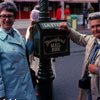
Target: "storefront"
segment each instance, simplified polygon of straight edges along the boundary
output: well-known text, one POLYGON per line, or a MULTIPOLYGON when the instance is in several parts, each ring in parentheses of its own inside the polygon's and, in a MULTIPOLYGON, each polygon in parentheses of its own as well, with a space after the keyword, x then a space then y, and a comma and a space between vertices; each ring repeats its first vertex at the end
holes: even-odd
MULTIPOLYGON (((66 4, 69 4, 70 6, 71 14, 82 14, 83 8, 84 5, 90 2, 91 2, 93 6, 96 10, 97 12, 99 9, 99 5, 98 0, 49 0, 49 6, 50 16, 51 18, 55 18, 56 12, 57 9, 59 4, 63 5, 62 6, 62 12, 65 13, 63 12, 66 4)), ((17 17, 17 19, 29 19, 30 13, 32 9, 33 9, 36 4, 38 4, 39 0, 4 0, 6 1, 10 1, 15 2, 19 10, 17 17)))

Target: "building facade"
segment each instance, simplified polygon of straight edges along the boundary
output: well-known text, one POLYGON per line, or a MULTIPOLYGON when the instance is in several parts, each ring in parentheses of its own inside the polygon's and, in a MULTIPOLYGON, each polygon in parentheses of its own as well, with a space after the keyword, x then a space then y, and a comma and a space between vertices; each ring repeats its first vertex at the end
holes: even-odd
MULTIPOLYGON (((56 11, 60 3, 62 6, 62 20, 64 17, 64 10, 66 5, 68 4, 70 7, 71 14, 75 14, 79 15, 82 14, 84 6, 88 5, 88 3, 91 3, 95 9, 95 11, 99 11, 100 8, 99 7, 100 4, 98 2, 100 1, 96 0, 49 0, 49 8, 50 18, 55 18, 56 15, 56 11)), ((15 2, 16 6, 17 5, 18 9, 19 13, 18 11, 17 19, 29 19, 31 10, 33 9, 36 4, 38 4, 39 0, 3 0, 1 1, 6 1, 15 2)))

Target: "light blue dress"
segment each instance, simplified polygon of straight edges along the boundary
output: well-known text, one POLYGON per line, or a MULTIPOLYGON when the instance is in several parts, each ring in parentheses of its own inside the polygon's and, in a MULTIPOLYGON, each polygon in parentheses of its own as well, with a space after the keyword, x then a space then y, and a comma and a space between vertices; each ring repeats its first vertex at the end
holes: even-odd
MULTIPOLYGON (((15 29, 13 29, 14 37, 14 38, 6 33, 5 32, 4 30, 0 28, 0 98, 5 96, 6 98, 6 100, 36 100, 34 89, 33 87, 31 78, 28 65, 26 55, 25 51, 26 53, 25 46, 26 44, 24 39, 19 32, 15 29)), ((30 50, 31 52, 31 49, 30 50)))

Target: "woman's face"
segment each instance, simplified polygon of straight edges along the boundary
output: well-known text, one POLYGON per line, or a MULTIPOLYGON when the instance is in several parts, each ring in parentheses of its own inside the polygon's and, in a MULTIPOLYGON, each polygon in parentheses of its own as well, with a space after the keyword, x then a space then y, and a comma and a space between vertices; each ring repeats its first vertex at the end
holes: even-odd
POLYGON ((0 23, 2 28, 8 30, 11 28, 12 28, 13 22, 14 24, 15 18, 13 12, 5 11, 7 10, 2 10, 0 13, 0 23))

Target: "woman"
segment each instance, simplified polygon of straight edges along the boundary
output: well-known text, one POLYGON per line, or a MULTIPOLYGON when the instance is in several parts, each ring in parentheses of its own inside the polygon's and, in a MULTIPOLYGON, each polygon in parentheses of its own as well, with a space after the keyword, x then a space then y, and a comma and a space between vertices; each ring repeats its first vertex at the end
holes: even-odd
MULTIPOLYGON (((32 100, 36 100, 35 94, 34 91, 30 74, 28 63, 26 55, 26 43, 24 39, 19 32, 19 31, 12 27, 13 24, 15 20, 17 13, 18 12, 16 7, 13 3, 9 2, 2 2, 0 5, 0 25, 1 23, 0 32, 0 100, 32 100)), ((27 42, 30 47, 30 49, 28 46, 28 52, 31 53, 32 49, 32 41, 31 37, 29 41, 27 42)))
MULTIPOLYGON (((37 22, 39 18, 39 7, 40 9, 39 5, 36 5, 32 11, 31 10, 30 19, 30 25, 27 29, 26 36, 26 41, 29 39, 31 34, 33 33, 34 35, 34 25, 32 25, 32 22, 37 22)), ((31 69, 32 68, 35 72, 36 76, 37 76, 39 65, 39 58, 33 56, 35 55, 32 53, 29 58, 30 62, 31 69)), ((56 78, 55 68, 54 61, 56 60, 53 58, 51 58, 51 62, 53 71, 56 78)))

